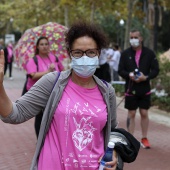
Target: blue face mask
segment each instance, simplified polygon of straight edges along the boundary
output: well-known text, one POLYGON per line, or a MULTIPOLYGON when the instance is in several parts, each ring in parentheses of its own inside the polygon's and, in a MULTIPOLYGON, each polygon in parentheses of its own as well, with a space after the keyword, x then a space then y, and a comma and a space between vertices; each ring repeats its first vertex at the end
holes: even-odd
POLYGON ((99 66, 99 60, 98 56, 93 57, 91 58, 87 56, 82 56, 82 57, 77 59, 71 56, 72 62, 71 60, 71 65, 75 73, 79 76, 85 78, 92 76, 95 72, 97 67, 99 66))

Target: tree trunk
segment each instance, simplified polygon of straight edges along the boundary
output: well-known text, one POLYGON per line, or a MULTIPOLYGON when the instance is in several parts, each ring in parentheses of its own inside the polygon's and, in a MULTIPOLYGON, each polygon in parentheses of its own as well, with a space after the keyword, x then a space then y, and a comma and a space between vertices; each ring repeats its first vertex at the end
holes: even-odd
POLYGON ((149 32, 150 32, 149 41, 149 48, 153 50, 154 50, 154 30, 153 26, 151 26, 149 32))
POLYGON ((93 22, 94 20, 94 15, 95 9, 94 2, 92 0, 91 9, 91 14, 90 21, 93 22))
POLYGON ((149 1, 148 6, 148 18, 149 32, 150 33, 149 38, 149 42, 148 47, 153 50, 154 50, 154 31, 155 17, 155 11, 154 4, 153 3, 149 1))
POLYGON ((157 47, 158 33, 158 26, 159 16, 160 14, 158 12, 158 2, 159 1, 155 0, 154 6, 155 10, 155 18, 154 22, 155 20, 154 27, 154 46, 153 44, 154 48, 155 53, 157 51, 157 47))
POLYGON ((68 18, 68 5, 66 3, 64 6, 64 12, 65 26, 68 27, 69 27, 68 18))
POLYGON ((129 44, 129 33, 131 28, 131 24, 132 16, 133 6, 134 0, 128 0, 128 14, 126 22, 125 31, 124 47, 124 49, 128 48, 129 44))

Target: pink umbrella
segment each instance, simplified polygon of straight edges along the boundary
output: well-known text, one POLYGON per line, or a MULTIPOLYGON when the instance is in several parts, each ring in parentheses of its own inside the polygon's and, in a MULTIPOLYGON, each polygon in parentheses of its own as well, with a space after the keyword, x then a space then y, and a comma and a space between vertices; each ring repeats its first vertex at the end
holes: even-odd
POLYGON ((18 66, 24 68, 25 70, 25 66, 28 60, 32 57, 34 57, 36 43, 37 39, 41 36, 45 36, 48 38, 50 45, 50 52, 51 52, 61 60, 68 57, 68 55, 66 51, 65 42, 65 32, 67 29, 68 28, 57 23, 51 22, 48 23, 43 25, 42 25, 26 30, 16 45, 14 49, 14 54, 15 60, 18 66))

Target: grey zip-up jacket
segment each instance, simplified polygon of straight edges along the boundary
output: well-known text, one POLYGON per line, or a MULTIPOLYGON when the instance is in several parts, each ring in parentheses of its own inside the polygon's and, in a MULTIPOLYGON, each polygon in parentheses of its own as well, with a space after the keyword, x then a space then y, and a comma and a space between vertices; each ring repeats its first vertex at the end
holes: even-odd
MULTIPOLYGON (((36 148, 31 167, 30 170, 37 170, 38 158, 42 147, 44 143, 45 137, 50 127, 51 122, 55 111, 58 104, 61 98, 63 91, 67 84, 71 74, 71 70, 67 70, 62 72, 57 80, 58 72, 54 72, 47 74, 34 84, 34 85, 25 95, 21 97, 15 102, 13 102, 13 109, 11 114, 6 118, 1 118, 3 122, 14 124, 18 124, 26 121, 34 117, 44 108, 45 108, 42 121, 36 148)), ((107 106, 107 113, 108 111, 107 121, 106 125, 104 129, 104 139, 105 147, 106 149, 110 136, 112 130, 117 126, 116 109, 116 98, 114 89, 111 84, 102 81, 95 76, 92 76, 96 82, 105 102, 107 106)))

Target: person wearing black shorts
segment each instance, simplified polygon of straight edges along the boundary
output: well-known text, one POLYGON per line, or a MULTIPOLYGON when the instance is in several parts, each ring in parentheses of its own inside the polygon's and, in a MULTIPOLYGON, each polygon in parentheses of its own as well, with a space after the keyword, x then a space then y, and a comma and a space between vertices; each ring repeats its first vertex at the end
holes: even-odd
POLYGON ((127 126, 128 131, 132 134, 134 133, 135 127, 135 117, 137 109, 139 109, 139 111, 141 118, 141 126, 142 134, 141 145, 145 148, 150 148, 150 144, 148 139, 147 136, 149 123, 148 110, 149 109, 151 104, 150 79, 154 78, 158 75, 159 71, 159 66, 158 61, 154 52, 148 48, 143 45, 143 38, 140 31, 138 30, 132 30, 130 33, 130 45, 132 46, 122 52, 119 64, 118 73, 121 77, 125 79, 126 83, 125 84, 125 108, 128 109, 127 126))
POLYGON ((125 108, 129 110, 135 110, 139 108, 142 108, 148 110, 150 108, 151 102, 151 95, 149 94, 145 95, 141 95, 141 96, 134 95, 130 96, 126 96, 125 101, 125 108))

